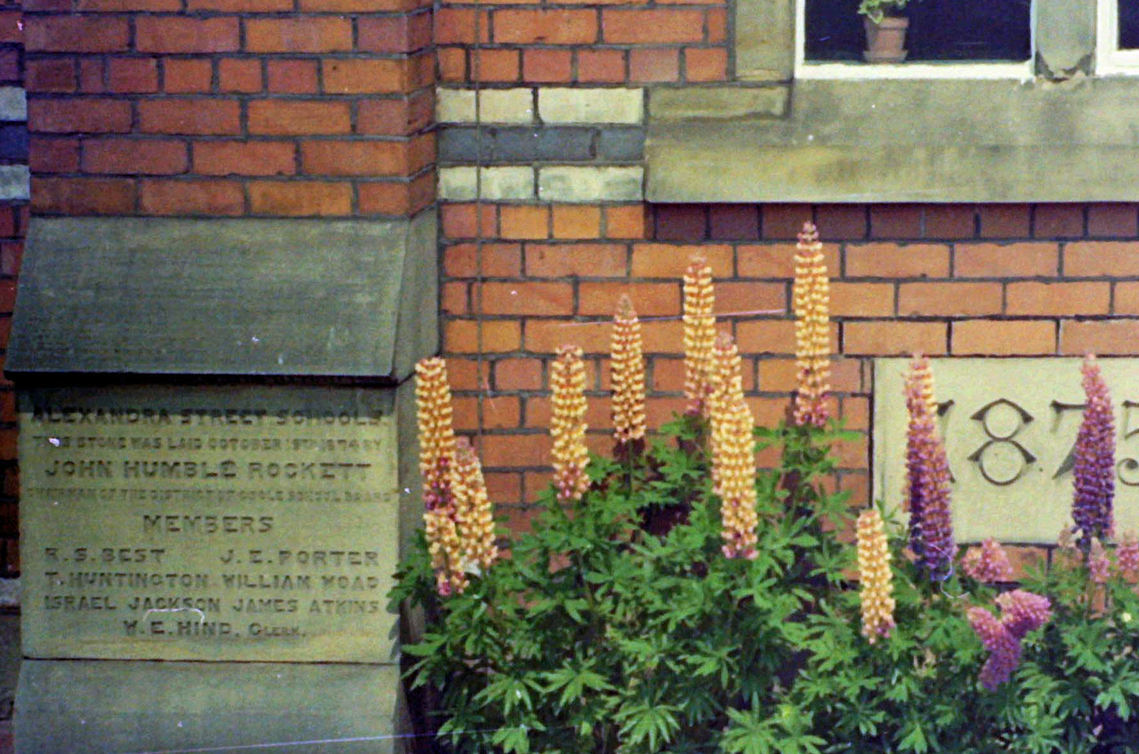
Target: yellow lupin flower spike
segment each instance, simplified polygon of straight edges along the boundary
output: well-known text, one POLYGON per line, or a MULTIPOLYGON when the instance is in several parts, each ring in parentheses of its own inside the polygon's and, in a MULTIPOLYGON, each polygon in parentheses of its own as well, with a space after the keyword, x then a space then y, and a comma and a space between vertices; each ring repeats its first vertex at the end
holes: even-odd
POLYGON ((455 521, 456 515, 453 485, 453 473, 455 458, 455 437, 453 429, 451 394, 444 360, 437 357, 420 360, 416 366, 416 389, 418 432, 420 451, 420 470, 423 482, 424 516, 426 533, 439 593, 447 597, 456 587, 460 592, 467 582, 459 566, 461 559, 461 547, 455 521))
POLYGON ((613 395, 612 400, 612 415, 614 427, 614 436, 617 442, 625 444, 644 438, 646 430, 645 413, 645 367, 642 351, 641 327, 631 301, 626 294, 620 298, 615 316, 611 345, 613 395))
POLYGON ((754 420, 743 394, 741 375, 742 370, 738 350, 730 335, 722 333, 715 342, 716 381, 709 402, 712 439, 712 470, 714 491, 721 499, 722 534, 725 542, 722 549, 725 557, 756 558, 757 524, 755 481, 756 471, 753 434, 754 420))
POLYGON ((712 387, 714 368, 712 354, 715 341, 714 295, 711 270, 703 256, 698 254, 693 257, 683 277, 684 302, 683 307, 685 366, 685 394, 688 401, 687 412, 692 415, 706 415, 708 411, 707 400, 712 387))
POLYGON ((455 460, 453 485, 459 535, 462 548, 462 572, 467 573, 485 572, 499 556, 496 544, 492 505, 489 499, 481 465, 469 441, 466 437, 458 439, 455 460))
POLYGON ((828 411, 825 402, 826 394, 830 387, 829 280, 818 234, 814 225, 805 223, 797 244, 795 255, 795 276, 793 288, 793 306, 796 317, 796 347, 798 374, 798 385, 795 399, 794 420, 797 425, 824 426, 828 417, 828 411))
POLYGON ((857 549, 861 590, 862 633, 872 645, 880 638, 889 636, 895 624, 894 617, 895 602, 892 596, 892 576, 890 568, 890 556, 884 524, 878 510, 872 508, 862 512, 857 521, 857 549))
POLYGON ((554 480, 559 502, 572 502, 580 499, 588 488, 589 481, 585 471, 588 460, 588 452, 584 440, 586 425, 584 421, 587 406, 584 394, 585 372, 581 347, 566 345, 558 349, 557 357, 551 366, 550 378, 553 406, 550 432, 553 438, 553 456, 554 480))

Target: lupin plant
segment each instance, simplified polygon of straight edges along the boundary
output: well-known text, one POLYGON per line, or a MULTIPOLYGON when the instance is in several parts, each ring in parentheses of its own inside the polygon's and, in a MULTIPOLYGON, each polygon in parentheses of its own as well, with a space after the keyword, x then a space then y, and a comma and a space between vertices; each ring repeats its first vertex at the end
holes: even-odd
POLYGON ((454 436, 444 362, 429 358, 416 367, 426 527, 390 593, 395 606, 424 608, 429 622, 420 636, 404 636, 415 710, 429 703, 439 716, 419 716, 419 732, 435 739, 432 751, 567 754, 689 754, 717 750, 725 754, 1048 753, 1113 754, 1139 741, 1137 644, 1139 541, 1126 534, 1116 547, 1111 540, 1112 428, 1109 395, 1092 358, 1083 367, 1089 402, 1078 445, 1071 545, 1053 553, 1051 568, 1014 570, 1007 551, 990 539, 959 555, 952 534, 948 472, 928 359, 915 357, 902 397, 910 413, 903 495, 853 516, 844 494, 828 490, 833 444, 846 438, 829 409, 829 286, 816 233, 807 225, 794 254, 797 384, 783 424, 774 429, 753 428, 742 375, 741 347, 727 334, 716 337, 711 270, 695 258, 684 276, 685 405, 683 413, 659 428, 645 426, 645 359, 632 300, 618 301, 610 340, 614 461, 588 453, 584 353, 575 346, 560 347, 549 365, 553 477, 526 532, 501 540, 471 442, 454 436), (756 448, 781 446, 777 469, 757 469, 756 448), (669 507, 684 511, 662 527, 650 513, 669 507), (909 506, 909 526, 894 520, 892 510, 909 506))

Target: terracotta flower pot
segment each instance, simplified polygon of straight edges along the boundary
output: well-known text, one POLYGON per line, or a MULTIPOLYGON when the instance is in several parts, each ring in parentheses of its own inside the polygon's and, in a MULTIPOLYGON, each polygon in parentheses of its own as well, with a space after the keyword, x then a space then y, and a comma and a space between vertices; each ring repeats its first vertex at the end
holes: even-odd
POLYGON ((864 23, 867 41, 867 48, 864 52, 864 59, 871 63, 900 63, 906 58, 905 37, 909 22, 908 18, 896 17, 884 17, 878 24, 868 18, 864 18, 864 23))

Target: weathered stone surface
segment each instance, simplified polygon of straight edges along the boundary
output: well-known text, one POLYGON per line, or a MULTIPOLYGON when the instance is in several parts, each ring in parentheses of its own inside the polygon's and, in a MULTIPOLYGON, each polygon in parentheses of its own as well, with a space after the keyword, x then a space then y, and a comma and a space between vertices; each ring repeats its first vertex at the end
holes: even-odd
POLYGON ((528 88, 517 88, 513 89, 485 89, 479 92, 479 117, 483 123, 530 123, 534 120, 533 101, 533 91, 528 88))
MULTIPOLYGON (((931 359, 936 398, 944 411, 938 424, 945 442, 953 481, 952 501, 955 536, 959 542, 975 542, 991 536, 1006 542, 1053 544, 1062 528, 1073 524, 1070 515, 1073 481, 1069 457, 1080 424, 1084 399, 1079 358, 1003 359, 971 358, 931 359)), ((907 359, 878 359, 874 370, 873 483, 875 499, 884 499, 890 508, 900 507, 903 486, 907 415, 902 391, 907 359)), ((1104 359, 1099 361, 1113 397, 1118 444, 1115 509, 1116 532, 1139 531, 1139 461, 1139 437, 1127 437, 1139 427, 1139 359, 1104 359)))
POLYGON ((1038 61, 1037 74, 1056 79, 1066 78, 1081 72, 1087 74, 1092 74, 1096 43, 1096 4, 1081 0, 1049 0, 1037 4, 1035 8, 1036 17, 1035 44, 1038 61))
POLYGON ((494 149, 494 159, 513 162, 546 161, 550 160, 569 161, 584 161, 594 158, 593 149, 594 129, 578 127, 549 127, 543 128, 512 129, 508 128, 499 129, 495 134, 494 149))
POLYGON ((406 378, 418 358, 436 351, 438 326, 433 316, 425 316, 421 302, 434 300, 436 284, 435 212, 428 211, 409 221, 205 220, 141 218, 34 218, 29 231, 6 369, 10 372, 309 375, 406 378))
POLYGON ((394 736, 404 702, 397 700, 398 666, 273 664, 269 663, 170 663, 59 661, 26 660, 21 671, 15 733, 18 754, 92 754, 170 751, 213 751, 266 750, 291 754, 387 754, 405 751, 394 736))
POLYGON ((639 201, 643 196, 643 167, 608 166, 600 167, 554 166, 539 168, 539 198, 545 201, 576 202, 594 203, 598 201, 639 201))
POLYGON ((751 117, 782 117, 786 112, 790 96, 790 86, 751 87, 729 86, 706 87, 661 88, 653 92, 650 104, 650 118, 656 120, 715 119, 731 119, 751 117))
POLYGON ((491 200, 518 200, 533 199, 535 194, 534 170, 528 166, 481 167, 481 187, 476 180, 476 167, 472 166, 443 167, 439 171, 439 198, 449 200, 473 200, 478 196, 491 200))
POLYGON ((20 663, 20 645, 19 616, 15 614, 0 614, 0 720, 5 720, 11 717, 15 695, 20 663))
POLYGON ((26 95, 23 87, 0 87, 0 121, 25 121, 27 117, 26 95))
POLYGON ((0 200, 27 200, 30 195, 30 174, 27 165, 5 165, 0 167, 0 200))
POLYGON ((736 68, 737 78, 744 80, 790 80, 793 73, 795 36, 794 32, 795 0, 740 0, 736 3, 735 16, 736 68))
POLYGON ((436 118, 439 123, 454 123, 473 122, 476 118, 476 92, 472 89, 459 89, 438 87, 436 91, 436 118))
POLYGON ((644 117, 644 90, 633 88, 573 88, 543 87, 538 90, 538 105, 540 118, 546 123, 611 123, 640 124, 644 117))
POLYGON ((1130 116, 1139 88, 1139 82, 1123 78, 1087 78, 1064 83, 1004 81, 796 81, 793 105, 785 119, 743 118, 719 121, 650 119, 646 156, 648 167, 647 199, 657 202, 930 202, 1139 201, 1139 139, 1130 116))
POLYGON ((385 662, 393 659, 395 616, 387 612, 386 594, 401 553, 401 526, 405 541, 419 519, 410 492, 415 480, 398 476, 398 463, 408 472, 412 464, 398 455, 414 452, 414 442, 397 442, 397 391, 353 388, 227 386, 41 388, 20 394, 21 540, 23 551, 23 644, 26 657, 49 658, 385 662))

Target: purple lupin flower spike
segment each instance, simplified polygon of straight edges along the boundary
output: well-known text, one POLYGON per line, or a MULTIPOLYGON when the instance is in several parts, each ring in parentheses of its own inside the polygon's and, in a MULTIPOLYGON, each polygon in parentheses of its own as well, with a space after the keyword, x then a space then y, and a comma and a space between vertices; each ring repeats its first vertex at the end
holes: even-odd
POLYGON ((1086 395, 1086 404, 1074 451, 1074 494, 1071 517, 1081 533, 1079 545, 1086 552, 1093 539, 1113 536, 1113 519, 1115 431, 1110 393, 1093 354, 1088 354, 1081 368, 1083 376, 1082 384, 1086 395))
POLYGON ((951 575, 952 559, 956 549, 953 537, 950 504, 948 464, 945 449, 936 431, 936 404, 933 394, 933 380, 927 358, 916 354, 905 384, 906 403, 910 418, 907 439, 907 472, 905 493, 906 507, 910 514, 911 545, 920 566, 926 570, 932 580, 944 580, 951 575))

